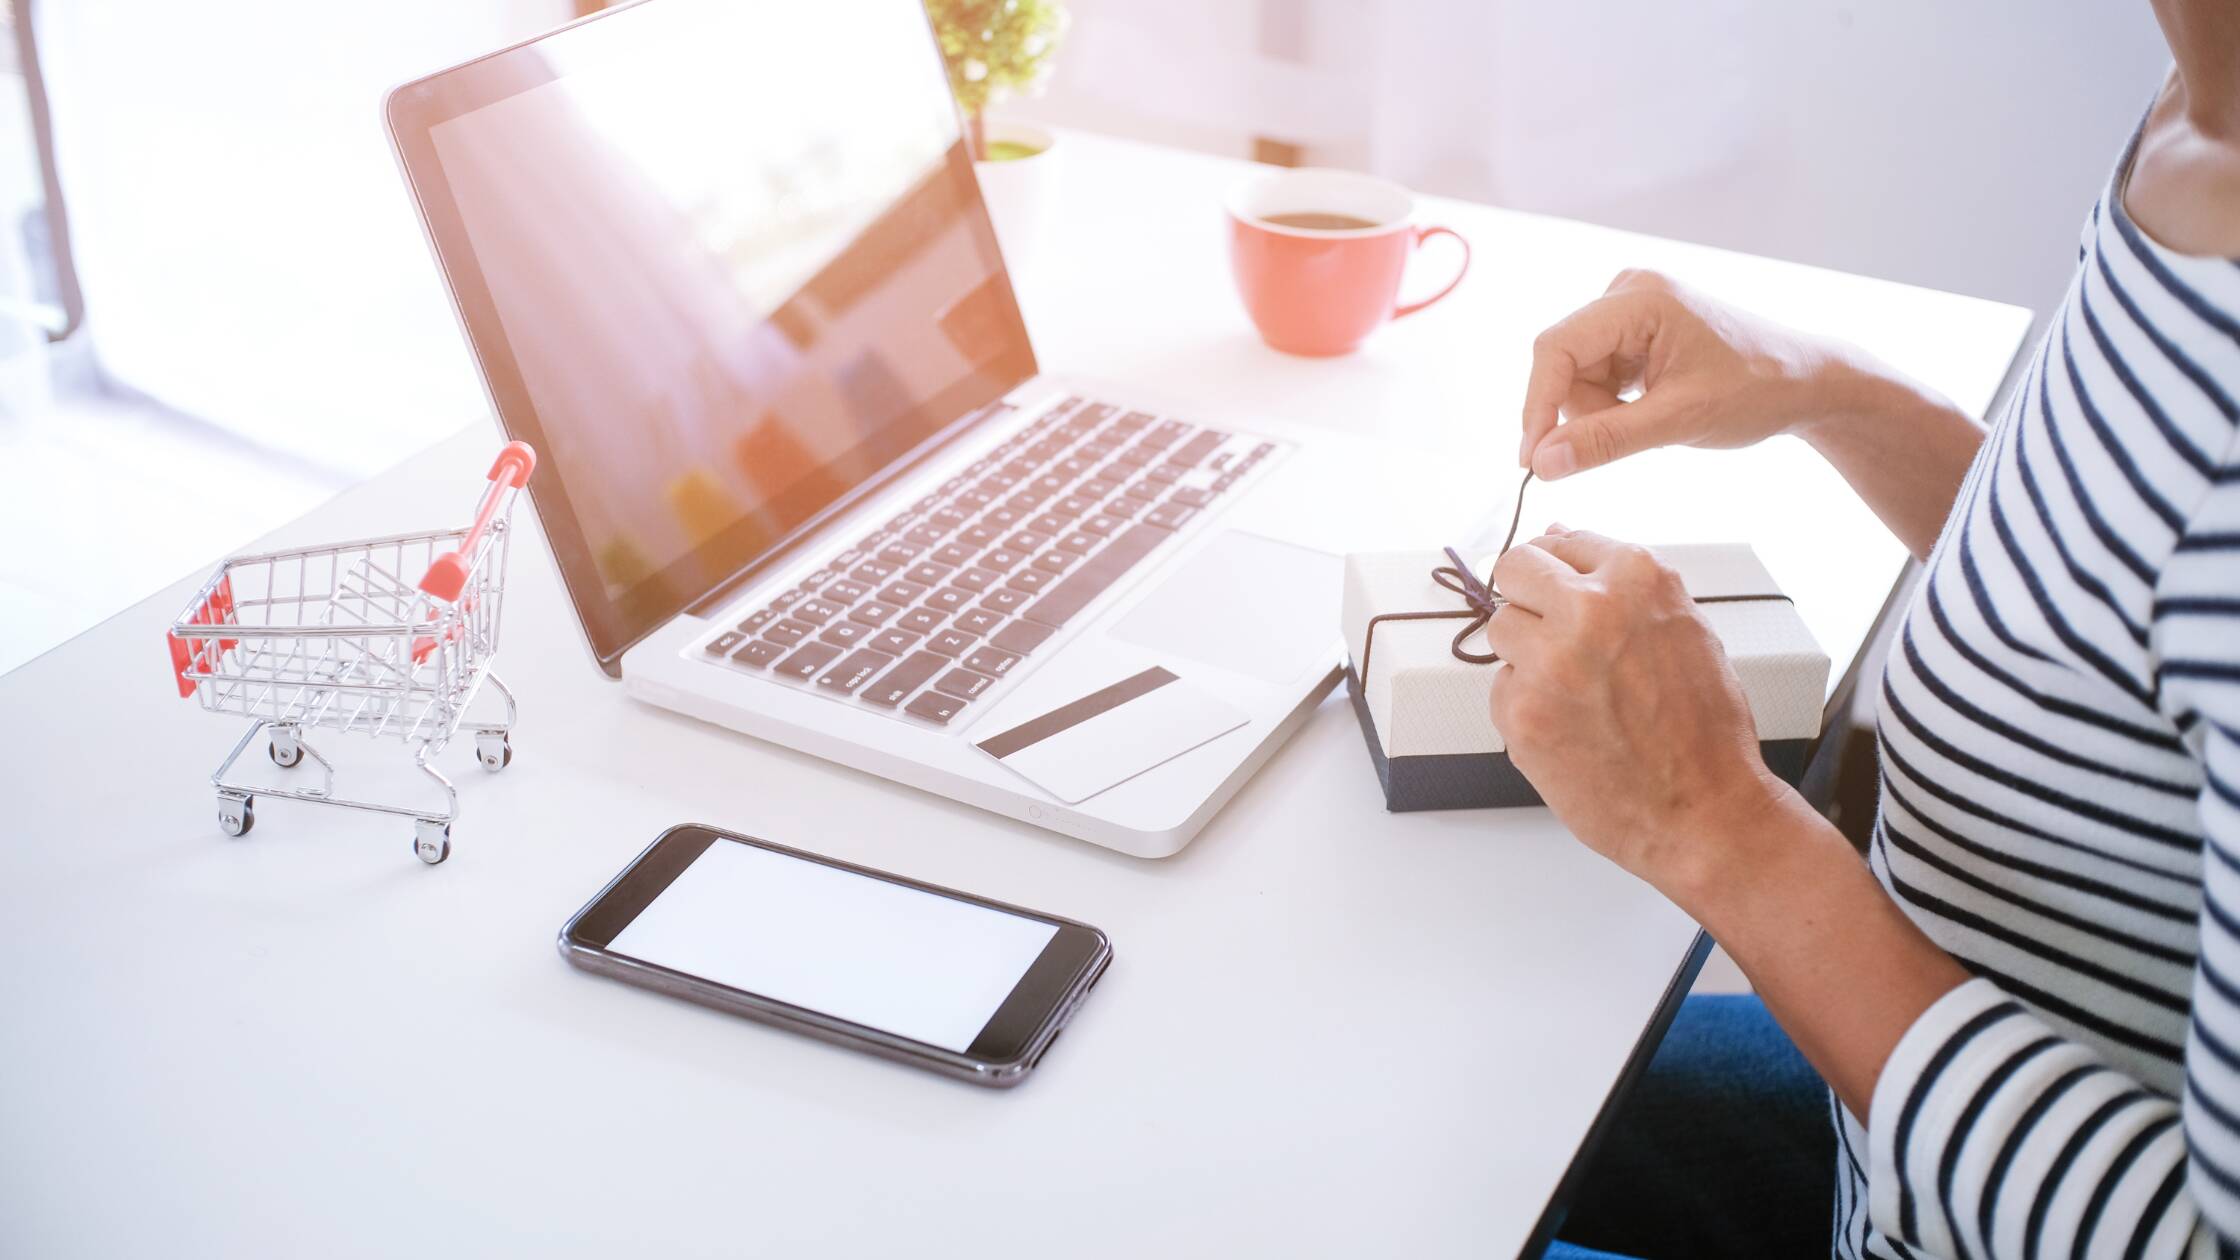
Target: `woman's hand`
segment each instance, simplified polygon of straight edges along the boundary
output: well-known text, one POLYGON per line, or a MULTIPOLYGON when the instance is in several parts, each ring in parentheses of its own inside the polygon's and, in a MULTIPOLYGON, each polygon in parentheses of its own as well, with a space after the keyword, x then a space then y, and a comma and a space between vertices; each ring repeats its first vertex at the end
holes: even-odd
POLYGON ((1582 841, 1694 912, 1701 892, 1715 886, 1792 793, 1764 766, 1749 709, 1721 645, 1674 572, 1642 547, 1558 528, 1504 554, 1494 568, 1495 584, 1510 602, 1495 612, 1485 633, 1505 664, 1492 686, 1491 715, 1516 766, 1582 841))
POLYGON ((1602 297, 1547 329, 1534 342, 1532 367, 1523 407, 1523 437, 1519 458, 1544 480, 1554 480, 1651 447, 1680 444, 1721 448, 1747 446, 1839 405, 1824 382, 1849 357, 1845 347, 1805 336, 1712 300, 1653 272, 1629 270, 1619 274, 1602 297), (1633 402, 1620 399, 1638 389, 1633 402))

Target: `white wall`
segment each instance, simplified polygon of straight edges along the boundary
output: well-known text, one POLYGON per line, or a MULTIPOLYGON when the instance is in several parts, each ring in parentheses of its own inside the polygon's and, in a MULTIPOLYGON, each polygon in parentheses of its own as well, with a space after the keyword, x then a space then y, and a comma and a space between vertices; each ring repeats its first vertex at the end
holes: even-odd
POLYGON ((1702 0, 1677 5, 1656 0, 1195 0, 1073 0, 1076 25, 1045 98, 1016 104, 1015 114, 1245 155, 1255 134, 1309 142, 1314 160, 1380 169, 1421 188, 2015 302, 2044 313, 2067 283, 2079 223, 2169 61, 2145 0, 1702 0))

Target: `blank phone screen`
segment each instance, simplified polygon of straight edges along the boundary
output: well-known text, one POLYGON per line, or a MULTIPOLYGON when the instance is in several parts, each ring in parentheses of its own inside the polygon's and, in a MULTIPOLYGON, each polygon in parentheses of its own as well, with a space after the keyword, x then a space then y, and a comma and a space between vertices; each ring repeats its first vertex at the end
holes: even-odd
POLYGON ((959 1053, 966 1051, 1055 935, 1055 925, 888 882, 734 841, 716 840, 611 940, 609 951, 959 1053))

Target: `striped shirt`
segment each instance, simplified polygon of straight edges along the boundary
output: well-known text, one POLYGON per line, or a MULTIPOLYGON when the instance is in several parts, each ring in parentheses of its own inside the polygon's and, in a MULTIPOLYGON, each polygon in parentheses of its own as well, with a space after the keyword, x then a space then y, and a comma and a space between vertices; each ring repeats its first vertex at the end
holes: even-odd
POLYGON ((2122 208, 2128 151, 2085 225, 2077 273, 2028 370, 1978 455, 1899 628, 1880 691, 1881 808, 1869 860, 1890 896, 1974 977, 1935 1003, 1902 1037, 1874 1089, 1871 1131, 1838 1106, 1837 1255, 1975 1257, 2220 1255, 2240 1239, 2240 261, 2179 255, 2148 238, 2122 208))

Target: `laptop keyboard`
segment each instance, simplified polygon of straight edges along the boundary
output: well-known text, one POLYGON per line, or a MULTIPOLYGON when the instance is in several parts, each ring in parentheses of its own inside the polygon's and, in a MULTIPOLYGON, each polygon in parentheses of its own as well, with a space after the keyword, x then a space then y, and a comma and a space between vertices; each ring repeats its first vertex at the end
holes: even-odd
POLYGON ((1067 623, 1167 541, 1190 530, 1242 476, 1278 449, 1277 443, 1071 397, 898 516, 831 557, 806 579, 703 644, 706 659, 804 686, 827 696, 941 726, 986 701, 1067 623))

